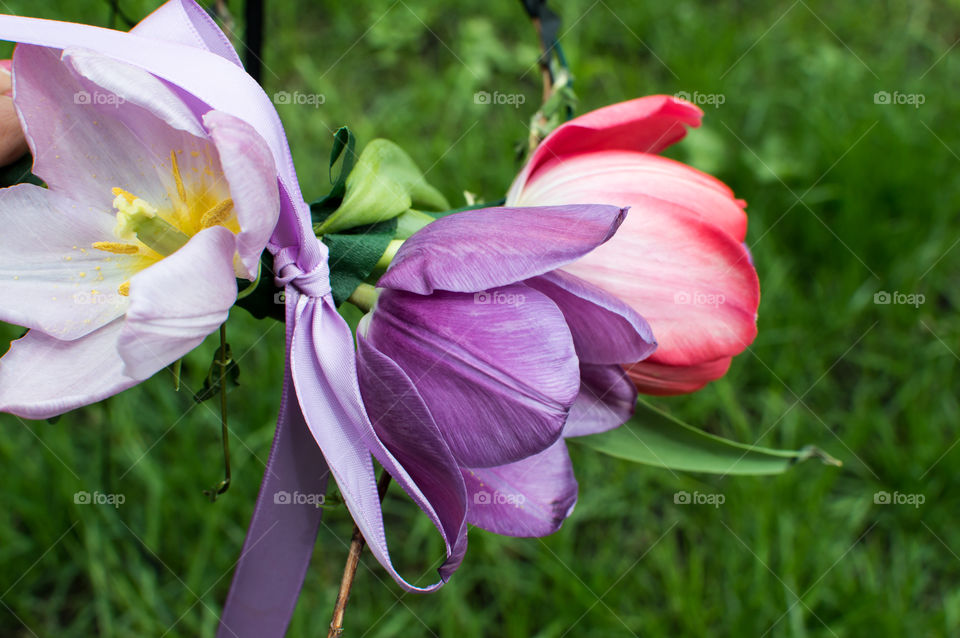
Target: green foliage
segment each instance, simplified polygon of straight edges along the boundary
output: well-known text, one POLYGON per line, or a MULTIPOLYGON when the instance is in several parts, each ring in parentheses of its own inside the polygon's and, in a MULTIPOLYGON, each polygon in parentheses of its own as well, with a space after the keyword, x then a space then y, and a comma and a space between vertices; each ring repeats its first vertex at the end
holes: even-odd
MULTIPOLYGON (((960 635, 960 531, 956 530, 960 355, 960 252, 958 237, 960 106, 953 87, 960 72, 960 4, 954 2, 701 1, 643 2, 557 0, 550 5, 563 17, 560 40, 577 81, 580 112, 643 94, 685 91, 726 97, 670 155, 715 173, 749 202, 751 248, 763 289, 757 341, 733 363, 729 376, 693 396, 653 400, 653 405, 714 434, 771 448, 798 449, 810 442, 844 460, 841 470, 807 462, 778 477, 688 476, 610 458, 571 444, 581 492, 576 510, 560 532, 546 539, 507 539, 474 528, 464 566, 441 592, 430 596, 405 596, 366 552, 346 617, 346 635, 528 638, 650 636, 887 637, 960 635), (884 290, 926 295, 921 306, 873 304, 873 294, 884 290), (877 91, 925 94, 923 106, 874 103, 877 91), (924 506, 873 503, 879 491, 926 495, 924 506), (676 504, 680 492, 725 495, 720 507, 676 504)), ((184 362, 184 392, 174 393, 164 374, 105 403, 66 415, 55 425, 0 416, 3 505, 0 513, 0 636, 210 636, 217 622, 268 455, 282 379, 283 326, 232 312, 230 339, 245 373, 244 391, 230 393, 234 483, 214 505, 201 492, 222 468, 217 414, 191 400, 216 346, 213 339, 184 362), (78 490, 126 494, 120 508, 74 504, 78 490)), ((268 2, 264 79, 269 92, 298 90, 326 95, 323 106, 279 104, 308 201, 326 193, 330 136, 346 122, 363 141, 382 136, 396 141, 457 207, 468 190, 484 201, 502 197, 515 173, 513 148, 526 140, 540 94, 536 36, 518 3, 364 0, 350 3, 268 2), (477 91, 526 95, 521 107, 476 104, 477 91)), ((328 512, 289 636, 313 636, 329 620, 352 526, 341 508, 328 512)), ((392 555, 410 578, 425 574, 442 552, 428 522, 394 489, 385 505, 392 555)), ((62 0, 8 0, 6 12, 107 24, 108 6, 62 0)), ((122 1, 126 14, 144 16, 157 2, 122 1)))

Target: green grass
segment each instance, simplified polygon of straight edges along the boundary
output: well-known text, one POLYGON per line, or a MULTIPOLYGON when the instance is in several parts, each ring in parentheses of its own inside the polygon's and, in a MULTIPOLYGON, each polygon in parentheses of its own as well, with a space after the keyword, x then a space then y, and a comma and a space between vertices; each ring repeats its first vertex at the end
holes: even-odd
MULTIPOLYGON (((960 103, 952 94, 960 68, 960 3, 953 1, 647 2, 560 0, 552 3, 564 18, 563 44, 576 76, 582 111, 639 95, 682 91, 724 95, 725 101, 671 155, 718 174, 751 204, 749 236, 763 291, 757 340, 723 379, 694 396, 655 401, 689 422, 738 440, 791 449, 813 443, 845 461, 842 470, 808 463, 773 479, 695 476, 642 467, 572 449, 581 491, 578 507, 561 531, 543 540, 507 539, 472 529, 466 562, 447 587, 432 596, 404 595, 367 553, 345 619, 348 636, 656 636, 703 635, 808 637, 957 635, 960 631, 960 532, 956 532, 957 373, 960 180, 960 103), (673 494, 679 490, 724 493, 720 508, 674 505, 673 494), (926 295, 922 306, 874 305, 873 294, 882 290, 926 295), (924 94, 922 107, 874 104, 880 90, 924 94), (877 490, 925 495, 923 506, 873 504, 877 490)), ((281 383, 283 330, 237 311, 229 326, 234 352, 241 355, 243 389, 232 393, 235 485, 214 505, 201 495, 221 473, 217 414, 175 392, 163 375, 102 404, 68 414, 54 425, 0 416, 4 508, 0 509, 0 634, 7 636, 211 636, 237 558, 269 448, 281 383), (77 490, 123 493, 127 501, 120 509, 74 505, 77 490)), ((322 107, 280 106, 307 198, 324 193, 331 130, 348 123, 362 142, 383 135, 401 144, 456 205, 465 189, 491 199, 501 196, 516 170, 513 155, 539 94, 534 36, 517 3, 367 0, 348 3, 268 2, 266 89, 325 95, 322 107), (476 90, 523 93, 528 101, 521 109, 474 105, 476 90)), ((328 622, 352 524, 342 509, 327 514, 290 636, 322 636, 328 622)), ((398 563, 412 576, 425 572, 440 554, 427 522, 393 492, 385 505, 398 563)), ((106 24, 109 10, 95 3, 8 1, 7 11, 106 24)), ((215 347, 212 340, 186 360, 185 380, 195 388, 215 347)), ((129 15, 143 16, 152 2, 122 2, 129 15)))

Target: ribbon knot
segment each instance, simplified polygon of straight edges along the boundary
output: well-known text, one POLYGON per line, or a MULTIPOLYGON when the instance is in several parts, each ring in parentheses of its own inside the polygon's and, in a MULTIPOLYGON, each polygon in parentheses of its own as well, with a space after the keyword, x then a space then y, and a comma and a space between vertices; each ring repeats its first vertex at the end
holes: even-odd
POLYGON ((330 276, 326 255, 308 271, 304 271, 296 261, 298 250, 292 246, 281 250, 275 257, 275 267, 279 275, 275 280, 278 286, 292 285, 303 295, 313 298, 321 298, 331 293, 330 276))

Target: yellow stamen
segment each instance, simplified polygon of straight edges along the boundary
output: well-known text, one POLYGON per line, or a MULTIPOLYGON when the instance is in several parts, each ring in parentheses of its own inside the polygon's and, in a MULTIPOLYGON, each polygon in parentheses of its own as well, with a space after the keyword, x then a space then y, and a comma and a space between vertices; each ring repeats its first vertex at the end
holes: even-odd
POLYGON ((129 296, 130 288, 130 282, 125 280, 118 288, 118 294, 122 296, 129 296))
POLYGON ((181 203, 187 204, 187 198, 175 151, 171 151, 171 160, 173 176, 175 180, 178 194, 181 203))
POLYGON ((206 229, 220 224, 226 220, 232 211, 233 203, 231 198, 222 201, 206 212, 201 219, 201 229, 206 229))
POLYGON ((100 242, 94 242, 91 246, 95 249, 116 254, 125 254, 130 255, 139 253, 139 249, 136 245, 117 242, 109 242, 104 241, 100 242))
POLYGON ((128 203, 132 204, 137 197, 125 190, 115 186, 112 190, 113 195, 116 197, 122 196, 126 199, 128 203))

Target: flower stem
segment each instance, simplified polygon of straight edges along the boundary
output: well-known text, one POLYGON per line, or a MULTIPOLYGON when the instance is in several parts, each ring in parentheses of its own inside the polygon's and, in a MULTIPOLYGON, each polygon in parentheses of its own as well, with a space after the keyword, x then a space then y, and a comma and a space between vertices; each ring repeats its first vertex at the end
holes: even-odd
POLYGON ((231 478, 227 401, 226 393, 227 389, 226 371, 229 364, 227 356, 226 333, 226 322, 220 326, 219 334, 220 338, 220 348, 217 363, 220 370, 219 382, 220 392, 220 402, 221 432, 225 471, 225 478, 213 488, 204 492, 213 503, 218 497, 229 489, 231 478))
MULTIPOLYGON (((352 537, 347 559, 332 617, 328 634, 328 638, 339 638, 343 632, 343 623, 346 606, 349 600, 350 593, 359 563, 360 556, 364 546, 365 541, 358 527, 354 525, 352 537)), ((381 502, 385 496, 391 479, 390 474, 384 470, 378 482, 378 494, 381 502)))
POLYGON ((360 283, 347 300, 348 301, 363 311, 368 312, 372 309, 376 302, 378 294, 376 288, 370 284, 360 283))

